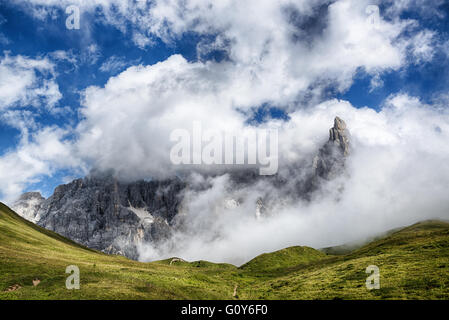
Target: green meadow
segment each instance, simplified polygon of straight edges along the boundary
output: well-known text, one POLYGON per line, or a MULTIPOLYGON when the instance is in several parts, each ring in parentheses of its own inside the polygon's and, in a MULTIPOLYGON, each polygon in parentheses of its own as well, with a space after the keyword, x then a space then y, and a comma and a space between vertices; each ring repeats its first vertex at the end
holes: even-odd
POLYGON ((396 230, 361 247, 348 250, 317 250, 307 247, 292 247, 259 256, 239 267, 228 264, 217 264, 205 261, 186 262, 178 259, 170 259, 148 263, 136 262, 120 256, 109 255, 86 248, 52 232, 26 221, 4 205, 0 203, 0 299, 210 299, 226 299, 230 300, 245 299, 449 299, 449 223, 438 221, 426 221, 396 230), (80 267, 80 290, 68 290, 65 285, 68 275, 64 272, 69 264, 80 267), (380 289, 368 290, 365 284, 368 275, 365 271, 368 265, 377 265, 380 270, 380 289))

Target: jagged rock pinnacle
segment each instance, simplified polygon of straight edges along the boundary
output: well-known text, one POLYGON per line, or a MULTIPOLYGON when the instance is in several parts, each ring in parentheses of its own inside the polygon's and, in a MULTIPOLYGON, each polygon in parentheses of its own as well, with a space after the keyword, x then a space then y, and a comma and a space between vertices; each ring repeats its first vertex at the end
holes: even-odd
POLYGON ((329 141, 332 142, 340 148, 343 153, 344 157, 345 156, 349 155, 349 134, 346 128, 346 124, 342 119, 337 116, 334 120, 334 126, 329 131, 329 141))
POLYGON ((331 179, 337 175, 344 167, 344 159, 349 155, 350 147, 350 136, 345 123, 341 118, 337 117, 334 120, 334 126, 329 131, 329 140, 319 151, 313 162, 313 168, 315 172, 315 175, 326 179, 331 179))

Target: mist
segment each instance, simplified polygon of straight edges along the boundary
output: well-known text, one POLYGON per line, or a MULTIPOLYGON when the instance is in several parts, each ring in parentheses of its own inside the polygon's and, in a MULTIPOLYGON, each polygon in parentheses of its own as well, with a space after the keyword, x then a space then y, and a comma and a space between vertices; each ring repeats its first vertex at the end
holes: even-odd
POLYGON ((351 152, 346 161, 345 171, 333 180, 323 182, 308 201, 288 194, 289 186, 275 187, 268 181, 263 180, 253 184, 240 187, 232 181, 229 173, 210 178, 197 174, 192 175, 192 187, 195 183, 209 186, 200 190, 192 188, 184 195, 184 201, 178 218, 184 221, 171 238, 161 244, 142 243, 139 248, 140 260, 147 261, 162 259, 176 256, 190 261, 203 260, 241 265, 259 254, 297 245, 323 248, 366 239, 392 229, 429 219, 449 219, 449 201, 447 195, 449 183, 449 148, 448 144, 449 116, 436 105, 432 106, 422 104, 416 99, 402 94, 390 98, 379 112, 368 109, 356 109, 346 102, 334 100, 322 104, 311 110, 296 111, 288 122, 267 124, 278 126, 280 131, 281 171, 295 163, 302 163, 295 169, 298 176, 290 176, 289 181, 301 181, 303 173, 310 169, 310 163, 302 160, 311 158, 325 140, 327 129, 332 123, 332 117, 337 115, 346 120, 351 134, 351 152), (255 204, 260 197, 267 199, 267 195, 271 200, 264 213, 258 217, 255 204))

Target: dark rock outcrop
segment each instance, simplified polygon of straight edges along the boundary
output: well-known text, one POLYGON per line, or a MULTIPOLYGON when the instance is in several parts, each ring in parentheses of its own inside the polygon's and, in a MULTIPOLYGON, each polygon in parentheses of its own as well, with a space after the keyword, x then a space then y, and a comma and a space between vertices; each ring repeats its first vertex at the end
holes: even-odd
MULTIPOLYGON (((133 259, 138 259, 137 246, 144 241, 158 242, 170 236, 170 224, 177 212, 182 196, 184 185, 181 181, 176 179, 161 181, 141 181, 130 183, 120 182, 110 175, 100 176, 93 175, 82 179, 78 179, 68 184, 58 186, 52 196, 46 200, 42 200, 34 215, 37 224, 91 248, 114 254, 121 254, 133 259)), ((22 214, 21 210, 17 211, 22 214)))

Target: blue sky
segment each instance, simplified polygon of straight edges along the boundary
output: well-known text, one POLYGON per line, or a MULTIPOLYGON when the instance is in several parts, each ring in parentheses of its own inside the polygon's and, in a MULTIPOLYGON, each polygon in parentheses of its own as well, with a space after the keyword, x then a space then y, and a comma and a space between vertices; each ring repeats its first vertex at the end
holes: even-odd
MULTIPOLYGON (((128 35, 121 32, 114 27, 100 23, 96 24, 94 17, 90 18, 91 37, 85 38, 84 30, 69 30, 65 28, 65 21, 68 15, 64 14, 63 10, 58 9, 57 18, 53 20, 49 17, 43 21, 35 19, 24 10, 9 2, 1 2, 0 7, 0 21, 4 21, 0 26, 2 34, 8 39, 6 43, 0 41, 0 52, 7 51, 14 55, 20 55, 33 57, 42 56, 60 50, 72 53, 79 56, 85 54, 86 46, 93 45, 98 47, 98 54, 93 57, 86 57, 84 61, 75 64, 65 61, 57 62, 58 83, 62 96, 57 105, 61 107, 67 106, 74 112, 67 115, 57 116, 47 113, 38 116, 37 121, 43 125, 54 125, 63 126, 67 124, 74 126, 80 121, 76 111, 80 105, 80 91, 91 85, 103 86, 110 77, 118 74, 132 64, 153 64, 164 60, 173 54, 180 54, 189 60, 196 60, 196 44, 200 39, 193 34, 184 36, 175 43, 168 45, 159 40, 155 39, 155 44, 150 48, 140 49, 130 40, 128 35), (112 70, 103 71, 99 68, 112 57, 119 57, 121 64, 112 70)), ((48 197, 56 186, 66 181, 67 177, 76 177, 77 174, 66 170, 54 172, 51 176, 44 176, 36 183, 29 184, 24 191, 39 190, 48 197)), ((3 122, 0 125, 0 155, 4 154, 7 150, 14 149, 20 139, 21 131, 3 122)))
MULTIPOLYGON (((234 43, 239 43, 238 32, 235 40, 230 36, 237 33, 221 25, 217 28, 212 22, 202 29, 194 22, 178 32, 175 23, 167 23, 167 30, 149 23, 148 28, 154 27, 156 31, 144 33, 148 43, 143 45, 137 41, 135 35, 145 29, 140 23, 136 23, 129 12, 121 13, 119 8, 112 8, 118 12, 107 15, 100 5, 94 10, 82 8, 81 30, 68 30, 65 26, 66 16, 63 5, 41 5, 39 1, 26 1, 22 3, 14 1, 1 1, 0 6, 0 58, 21 56, 31 59, 47 59, 55 67, 54 74, 45 74, 36 69, 36 77, 53 80, 57 85, 61 96, 51 110, 44 107, 45 101, 40 97, 40 106, 17 103, 10 106, 0 107, 1 112, 15 111, 16 115, 25 119, 25 125, 19 127, 3 118, 0 124, 0 157, 17 151, 25 133, 32 134, 50 126, 71 130, 77 127, 85 116, 79 113, 82 103, 82 94, 86 88, 93 86, 103 88, 110 78, 118 75, 129 67, 138 65, 147 66, 165 61, 174 54, 182 55, 189 64, 197 62, 205 65, 209 61, 219 64, 230 60, 237 67, 247 61, 239 61, 240 56, 234 43), (206 53, 199 53, 199 44, 205 44, 206 53), (217 43, 221 36, 227 41, 217 43), (64 58, 55 53, 65 53, 64 58), (28 116, 24 116, 24 111, 29 111, 28 116), (216 46, 206 46, 212 43, 216 46)), ((387 1, 379 3, 383 22, 414 19, 416 27, 402 31, 395 41, 408 41, 424 30, 434 34, 428 44, 429 49, 419 57, 412 55, 413 50, 406 51, 400 65, 371 66, 362 63, 349 70, 351 84, 347 85, 348 79, 333 78, 318 95, 312 94, 312 90, 299 88, 300 98, 313 95, 313 99, 253 99, 251 107, 245 106, 245 116, 249 122, 260 123, 272 118, 289 119, 289 113, 296 109, 290 107, 299 101, 300 107, 309 107, 307 103, 315 104, 335 98, 347 100, 356 108, 369 107, 379 112, 387 98, 400 93, 419 98, 423 103, 430 104, 440 100, 447 94, 449 79, 449 3, 435 2, 434 6, 419 7, 420 1, 408 1, 409 5, 390 13, 393 4, 387 1), (380 84, 373 88, 375 73, 380 84)), ((57 185, 82 174, 78 167, 60 165, 41 173, 37 171, 29 177, 18 183, 22 191, 41 190, 45 196, 49 196, 57 185)), ((75 141, 77 133, 72 132, 63 138, 75 141)), ((315 87, 318 82, 314 79, 307 88, 315 87)))

